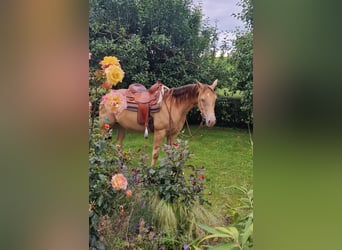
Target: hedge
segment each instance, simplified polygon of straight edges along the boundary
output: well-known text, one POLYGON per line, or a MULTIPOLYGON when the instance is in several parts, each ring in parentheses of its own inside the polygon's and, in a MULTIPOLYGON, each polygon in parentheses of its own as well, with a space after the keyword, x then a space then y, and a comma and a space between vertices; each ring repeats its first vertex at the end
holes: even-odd
MULTIPOLYGON (((216 121, 216 126, 226 127, 247 128, 247 124, 245 122, 247 116, 246 112, 241 111, 240 106, 241 108, 241 97, 234 97, 218 96, 216 103, 215 109, 216 121)), ((188 112, 187 119, 189 123, 194 125, 200 124, 201 120, 200 112, 197 107, 188 112)))

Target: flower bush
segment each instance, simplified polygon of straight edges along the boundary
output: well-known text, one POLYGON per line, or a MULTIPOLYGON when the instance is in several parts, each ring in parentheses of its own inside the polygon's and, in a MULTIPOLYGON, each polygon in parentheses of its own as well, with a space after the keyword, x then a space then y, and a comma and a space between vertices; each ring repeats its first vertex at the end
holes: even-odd
POLYGON ((159 198, 172 203, 178 201, 178 200, 188 206, 193 205, 197 199, 202 205, 206 200, 202 197, 202 192, 204 189, 204 176, 205 168, 196 169, 193 165, 186 165, 186 161, 193 155, 189 148, 188 141, 177 140, 177 142, 173 145, 164 145, 163 150, 166 154, 166 157, 162 158, 160 164, 157 168, 147 166, 145 167, 144 183, 145 187, 158 192, 159 198), (189 172, 186 176, 184 171, 189 172))
MULTIPOLYGON (((101 69, 97 69, 93 72, 90 72, 89 81, 89 93, 90 103, 89 107, 91 120, 90 123, 91 131, 94 126, 95 117, 98 115, 99 105, 102 99, 101 98, 111 89, 123 80, 125 73, 122 68, 120 64, 120 60, 114 56, 106 56, 98 63, 101 65, 101 69)), ((120 95, 108 95, 113 100, 109 100, 108 105, 113 105, 109 108, 117 112, 122 111, 125 107, 125 105, 121 105, 123 102, 120 103, 120 95)), ((89 60, 91 60, 91 54, 89 51, 89 60)))
POLYGON ((130 151, 124 151, 109 141, 103 139, 98 129, 95 127, 89 138, 89 229, 90 245, 95 249, 101 248, 101 244, 105 244, 101 240, 107 232, 109 232, 119 225, 113 223, 112 218, 121 218, 123 221, 127 215, 127 211, 131 208, 132 200, 132 195, 135 189, 132 179, 127 166, 132 158, 130 151))
POLYGON ((161 159, 160 166, 152 167, 148 165, 149 160, 145 151, 141 150, 136 154, 118 147, 111 142, 102 138, 97 127, 93 131, 89 138, 89 217, 90 249, 97 249, 139 249, 181 249, 184 243, 193 241, 197 229, 195 222, 211 224, 213 217, 199 204, 204 202, 202 195, 205 180, 204 175, 205 169, 202 167, 198 169, 190 165, 186 165, 186 161, 192 156, 187 142, 178 140, 176 145, 165 145, 162 149, 166 154, 165 158, 161 159))
MULTIPOLYGON (((174 145, 164 145, 161 150, 167 155, 160 160, 160 164, 156 167, 152 167, 146 164, 146 159, 144 158, 140 165, 140 173, 142 184, 145 190, 149 190, 149 203, 152 213, 152 221, 158 232, 162 231, 165 237, 181 238, 188 242, 202 234, 196 223, 198 222, 212 224, 217 221, 216 217, 207 210, 203 205, 205 203, 210 203, 203 198, 205 174, 205 167, 196 168, 192 165, 186 165, 187 160, 193 155, 189 148, 188 142, 183 140, 178 140, 174 145)), ((172 249, 180 249, 182 245, 177 245, 174 241, 172 249)))

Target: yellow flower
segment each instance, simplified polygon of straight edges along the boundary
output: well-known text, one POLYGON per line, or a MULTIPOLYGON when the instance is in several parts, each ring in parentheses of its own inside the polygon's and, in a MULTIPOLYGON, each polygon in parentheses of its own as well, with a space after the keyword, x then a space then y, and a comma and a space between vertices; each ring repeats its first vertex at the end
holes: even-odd
POLYGON ((121 83, 124 77, 124 71, 119 67, 115 65, 111 65, 105 70, 107 81, 111 84, 115 86, 116 86, 120 81, 121 83))
POLYGON ((112 56, 105 56, 101 62, 99 63, 101 64, 103 69, 104 69, 112 65, 114 65, 120 67, 121 67, 119 61, 116 57, 112 56))

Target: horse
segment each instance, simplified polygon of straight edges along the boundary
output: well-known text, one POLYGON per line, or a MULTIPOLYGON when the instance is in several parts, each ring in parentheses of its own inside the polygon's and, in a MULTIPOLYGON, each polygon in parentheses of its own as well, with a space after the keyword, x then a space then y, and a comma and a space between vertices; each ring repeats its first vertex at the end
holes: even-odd
MULTIPOLYGON (((175 139, 182 129, 185 122, 187 113, 197 104, 203 120, 204 120, 207 127, 212 127, 216 124, 215 110, 214 112, 217 96, 214 90, 217 85, 217 79, 210 85, 198 82, 174 88, 165 88, 162 98, 160 111, 155 113, 151 113, 153 120, 154 130, 152 158, 151 166, 155 166, 159 153, 162 141, 166 136, 168 145, 172 145, 175 139)), ((114 113, 111 109, 106 107, 106 99, 103 99, 99 107, 99 125, 100 129, 103 133, 110 128, 116 123, 118 124, 117 145, 121 147, 124 139, 126 130, 130 130, 139 132, 143 132, 146 128, 142 125, 138 124, 137 119, 137 112, 124 109, 119 113, 114 113)), ((122 89, 120 90, 124 91, 127 89, 122 89)))

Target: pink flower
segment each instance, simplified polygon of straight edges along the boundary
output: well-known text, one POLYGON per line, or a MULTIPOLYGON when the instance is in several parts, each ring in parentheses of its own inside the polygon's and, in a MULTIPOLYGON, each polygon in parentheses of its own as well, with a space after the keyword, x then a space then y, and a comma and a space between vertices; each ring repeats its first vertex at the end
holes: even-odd
POLYGON ((89 54, 89 60, 91 60, 92 53, 90 51, 89 54))
POLYGON ((126 190, 128 184, 127 180, 123 174, 117 174, 112 177, 111 182, 112 187, 116 190, 120 190, 121 189, 126 190))

